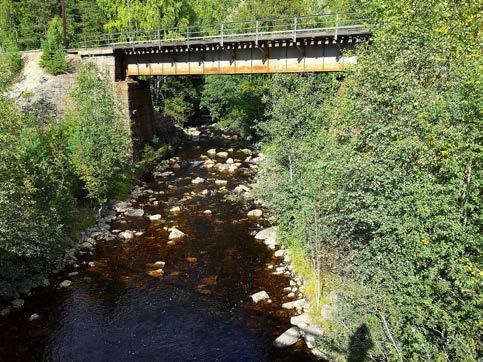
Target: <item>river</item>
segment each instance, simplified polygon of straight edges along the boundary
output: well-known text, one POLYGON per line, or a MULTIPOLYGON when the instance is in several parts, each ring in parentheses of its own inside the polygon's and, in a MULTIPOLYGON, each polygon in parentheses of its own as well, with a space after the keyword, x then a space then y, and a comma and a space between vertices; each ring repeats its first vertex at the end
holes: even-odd
POLYGON ((205 126, 198 141, 187 141, 175 155, 180 159, 167 169, 175 174, 165 177, 155 177, 151 174, 141 183, 143 192, 131 206, 143 208, 147 215, 160 214, 162 219, 154 222, 145 217, 120 217, 111 223, 111 229, 139 231, 139 235, 129 240, 114 239, 97 244, 94 253, 79 256, 77 267, 72 266, 50 278, 51 286, 34 290, 31 296, 25 298, 25 305, 0 321, 0 361, 306 361, 312 359, 303 342, 284 349, 273 348, 273 340, 290 326, 289 317, 295 313, 282 308, 281 304, 289 300, 283 289, 289 285, 289 276, 275 275, 266 266, 278 263, 272 251, 254 239, 254 233, 269 225, 266 220, 246 217, 252 205, 225 199, 228 192, 240 184, 249 185, 255 170, 244 163, 236 173, 222 173, 215 168, 204 168, 203 159, 208 149, 227 150, 233 147, 230 157, 243 160, 246 156, 238 151, 247 145, 242 141, 205 126), (272 302, 253 303, 249 295, 262 290, 268 291, 272 302), (187 234, 183 239, 168 243, 169 228, 175 227, 187 234), (165 262, 162 276, 152 276, 156 260, 165 262), (69 288, 59 288, 59 283, 66 279, 73 281, 69 288), (215 184, 214 179, 228 180, 226 186, 215 184), (195 177, 207 179, 204 183, 192 184, 195 177), (180 206, 180 212, 169 212, 175 206, 180 206), (28 321, 34 312, 40 318, 28 321), (67 277, 72 271, 80 274, 67 277))

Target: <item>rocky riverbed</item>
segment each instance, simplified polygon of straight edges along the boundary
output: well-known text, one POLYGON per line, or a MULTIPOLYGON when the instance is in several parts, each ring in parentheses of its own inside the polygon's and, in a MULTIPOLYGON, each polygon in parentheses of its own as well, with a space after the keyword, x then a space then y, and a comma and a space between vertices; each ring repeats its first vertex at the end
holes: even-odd
POLYGON ((191 360, 250 361, 276 360, 285 361, 309 360, 321 355, 314 345, 314 339, 323 332, 313 325, 308 314, 309 303, 303 296, 304 282, 293 270, 290 253, 279 245, 276 238, 276 228, 269 224, 264 206, 250 198, 251 183, 262 159, 236 135, 206 127, 187 129, 188 140, 176 157, 160 162, 133 191, 128 199, 111 203, 104 211, 97 227, 87 230, 76 248, 66 255, 66 266, 24 299, 18 298, 2 309, 0 321, 0 360, 158 360, 181 361, 191 360))

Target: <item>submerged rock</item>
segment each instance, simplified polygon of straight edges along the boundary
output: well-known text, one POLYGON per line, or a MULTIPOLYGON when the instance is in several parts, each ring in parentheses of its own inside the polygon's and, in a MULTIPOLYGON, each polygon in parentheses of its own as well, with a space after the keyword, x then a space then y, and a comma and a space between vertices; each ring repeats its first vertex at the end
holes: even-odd
POLYGON ((267 292, 265 291, 262 291, 255 293, 250 296, 252 298, 253 302, 258 303, 258 302, 263 300, 270 299, 270 298, 267 292))
POLYGON ((296 327, 292 327, 287 330, 274 341, 274 346, 278 348, 284 348, 292 345, 296 343, 300 338, 300 332, 298 328, 296 327))
POLYGON ((152 277, 160 277, 164 275, 164 270, 160 268, 161 269, 152 270, 148 271, 147 274, 152 277))
POLYGON ((134 237, 134 233, 131 231, 127 230, 122 232, 121 232, 117 235, 121 238, 126 239, 124 240, 129 240, 133 238, 134 237))
POLYGON ((73 283, 69 280, 65 280, 59 284, 59 287, 62 288, 67 288, 71 286, 72 284, 73 283))
POLYGON ((23 307, 23 306, 25 302, 23 299, 16 299, 11 302, 12 307, 16 309, 23 307))
POLYGON ((186 236, 187 235, 178 229, 177 228, 173 228, 170 233, 168 237, 171 240, 181 239, 182 238, 186 236))
POLYGON ((40 317, 37 313, 33 313, 29 318, 30 323, 31 322, 39 319, 40 317))
POLYGON ((11 307, 7 307, 5 308, 0 311, 0 315, 1 317, 5 317, 11 314, 12 309, 11 307))

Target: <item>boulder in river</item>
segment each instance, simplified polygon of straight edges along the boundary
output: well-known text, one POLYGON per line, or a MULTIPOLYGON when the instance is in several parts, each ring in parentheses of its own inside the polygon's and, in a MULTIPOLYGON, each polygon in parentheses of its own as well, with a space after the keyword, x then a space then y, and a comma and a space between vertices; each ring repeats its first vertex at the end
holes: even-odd
POLYGON ((148 271, 147 274, 152 277, 160 277, 164 275, 164 270, 160 268, 161 269, 152 270, 148 271))
POLYGON ((228 156, 228 152, 224 151, 219 151, 221 152, 217 152, 216 155, 216 156, 220 158, 225 158, 225 160, 228 156))
POLYGON ((24 299, 16 299, 11 302, 12 307, 16 309, 23 307, 24 303, 25 303, 24 299))
POLYGON ((181 211, 181 208, 179 206, 175 206, 171 208, 170 208, 169 212, 173 213, 177 213, 181 211))
POLYGON ((200 184, 205 182, 205 179, 200 177, 197 177, 190 182, 193 184, 200 184))
POLYGON ((0 311, 0 315, 1 317, 5 317, 9 315, 10 315, 11 311, 12 311, 11 307, 7 307, 5 308, 0 311))
POLYGON ((181 239, 182 238, 186 236, 187 235, 178 229, 177 228, 173 228, 170 233, 168 237, 171 240, 181 239))
POLYGON ((216 149, 209 149, 207 152, 208 155, 211 156, 215 156, 217 152, 216 149))
POLYGON ((124 214, 129 217, 142 217, 144 214, 144 210, 139 208, 128 208, 125 212, 124 214))
POLYGON ((287 330, 274 341, 274 346, 278 348, 284 348, 292 345, 296 343, 300 338, 300 332, 298 328, 296 327, 292 327, 287 330))
POLYGON ((261 291, 256 293, 255 293, 250 296, 252 298, 253 302, 257 303, 260 301, 265 300, 270 298, 267 292, 265 291, 261 291))
POLYGON ((134 237, 134 233, 132 231, 128 230, 121 232, 118 235, 119 237, 123 239, 128 240, 132 239, 134 237))
POLYGON ((40 317, 37 313, 33 313, 29 318, 30 323, 31 322, 39 319, 40 317))
POLYGON ((215 180, 215 184, 217 185, 224 186, 222 185, 227 185, 228 181, 226 180, 215 180))
POLYGON ((233 158, 229 158, 226 160, 226 164, 234 164, 234 162, 233 158))
POLYGON ((62 288, 67 288, 71 286, 72 284, 73 283, 69 280, 65 280, 59 284, 59 287, 62 288))
POLYGON ((150 221, 157 221, 161 220, 162 216, 160 214, 156 214, 154 215, 150 215, 149 218, 150 221))
POLYGON ((119 201, 115 203, 114 204, 112 207, 116 212, 125 212, 129 205, 127 202, 121 201, 119 201))

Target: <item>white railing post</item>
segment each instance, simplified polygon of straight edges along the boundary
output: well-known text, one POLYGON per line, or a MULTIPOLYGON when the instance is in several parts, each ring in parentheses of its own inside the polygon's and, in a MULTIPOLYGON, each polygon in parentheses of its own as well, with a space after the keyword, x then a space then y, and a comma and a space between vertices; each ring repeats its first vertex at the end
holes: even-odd
POLYGON ((337 40, 338 32, 339 15, 337 12, 336 16, 335 31, 335 35, 334 39, 337 40))
POLYGON ((258 46, 259 34, 259 22, 260 21, 256 20, 256 37, 255 42, 257 47, 258 46))
POLYGON ((221 36, 220 45, 223 46, 224 34, 224 24, 222 21, 221 26, 221 36))
POLYGON ((294 17, 293 30, 293 41, 296 42, 297 34, 297 17, 294 17))

